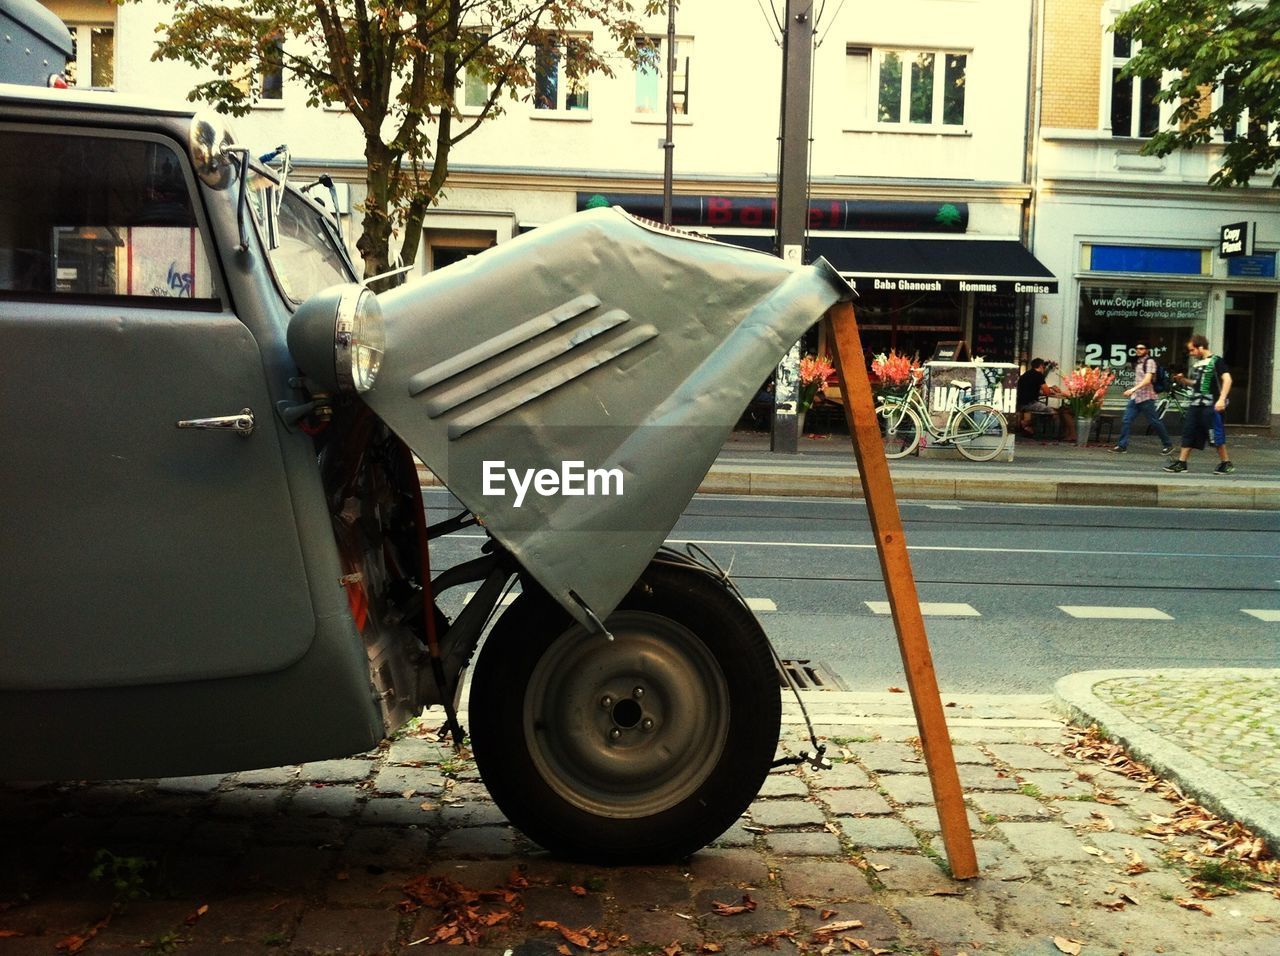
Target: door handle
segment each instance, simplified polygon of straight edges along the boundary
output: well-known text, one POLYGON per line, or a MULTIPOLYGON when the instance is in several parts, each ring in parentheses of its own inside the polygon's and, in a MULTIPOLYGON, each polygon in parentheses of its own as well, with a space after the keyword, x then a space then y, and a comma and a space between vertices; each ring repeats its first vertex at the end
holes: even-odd
POLYGON ((176 423, 178 428, 221 430, 231 430, 243 437, 248 437, 255 429, 255 419, 251 408, 243 408, 239 414, 224 416, 185 420, 181 420, 176 423))

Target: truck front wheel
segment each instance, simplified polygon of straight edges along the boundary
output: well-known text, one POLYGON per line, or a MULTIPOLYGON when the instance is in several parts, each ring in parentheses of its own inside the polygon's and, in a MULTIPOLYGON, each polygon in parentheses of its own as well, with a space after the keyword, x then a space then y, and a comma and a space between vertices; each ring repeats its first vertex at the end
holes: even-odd
POLYGON ((488 638, 477 662, 468 709, 474 752, 482 776, 494 800, 512 822, 550 851, 571 858, 616 864, 681 858, 708 844, 733 824, 758 792, 775 754, 780 724, 780 688, 770 649, 755 617, 712 576, 696 569, 653 563, 607 623, 613 643, 578 626, 545 594, 525 594, 505 613, 488 638))

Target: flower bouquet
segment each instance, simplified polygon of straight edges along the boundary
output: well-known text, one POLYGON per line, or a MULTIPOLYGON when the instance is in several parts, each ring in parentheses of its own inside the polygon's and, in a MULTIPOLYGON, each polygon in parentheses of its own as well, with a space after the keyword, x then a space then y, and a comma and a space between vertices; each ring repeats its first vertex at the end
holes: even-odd
POLYGON ((875 391, 879 396, 904 394, 912 374, 912 368, 916 360, 899 353, 891 349, 888 353, 880 353, 875 356, 871 364, 871 371, 875 381, 875 391))
POLYGON ((834 375, 835 370, 828 356, 805 355, 801 360, 799 374, 800 387, 798 409, 802 414, 808 411, 834 375))
POLYGON ((1115 380, 1115 374, 1099 367, 1081 367, 1064 376, 1060 390, 1065 403, 1077 419, 1094 417, 1101 409, 1107 389, 1115 380))

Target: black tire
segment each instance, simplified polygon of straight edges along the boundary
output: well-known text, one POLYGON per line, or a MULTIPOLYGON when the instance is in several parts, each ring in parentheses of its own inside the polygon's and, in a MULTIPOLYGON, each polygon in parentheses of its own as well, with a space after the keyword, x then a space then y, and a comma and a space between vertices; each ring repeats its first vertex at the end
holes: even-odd
POLYGON ((550 852, 573 859, 614 864, 676 860, 702 848, 726 831, 753 800, 771 767, 779 737, 781 705, 778 678, 766 638, 754 616, 710 576, 698 570, 653 563, 606 624, 617 640, 590 635, 544 594, 525 594, 503 615, 488 638, 477 661, 468 709, 474 755, 487 788, 508 819, 550 852))

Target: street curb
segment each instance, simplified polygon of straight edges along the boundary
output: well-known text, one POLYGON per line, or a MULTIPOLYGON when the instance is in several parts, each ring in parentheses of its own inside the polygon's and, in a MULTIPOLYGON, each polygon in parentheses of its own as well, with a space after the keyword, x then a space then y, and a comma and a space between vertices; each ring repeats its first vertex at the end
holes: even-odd
MULTIPOLYGON (((1280 485, 1221 480, 1213 485, 1180 481, 1118 481, 1111 477, 1097 480, 993 477, 976 479, 969 476, 917 475, 899 473, 891 476, 895 494, 900 499, 960 501, 999 501, 1011 503, 1193 508, 1212 508, 1232 510, 1280 510, 1280 485)), ((746 470, 713 465, 698 489, 699 493, 720 494, 863 498, 856 470, 824 468, 746 470)))
MULTIPOLYGON (((1150 676, 1151 671, 1119 670, 1097 670, 1068 675, 1055 683, 1055 695, 1060 706, 1073 721, 1085 725, 1096 724, 1106 737, 1123 745, 1133 757, 1147 764, 1160 775, 1173 780, 1186 794, 1217 814, 1242 824, 1264 839, 1273 853, 1280 853, 1280 804, 1260 799, 1225 773, 1140 725, 1093 694, 1094 686, 1107 680, 1150 676)), ((1168 677, 1191 676, 1202 679, 1256 674, 1264 668, 1207 668, 1203 669, 1161 669, 1158 674, 1168 677)))

